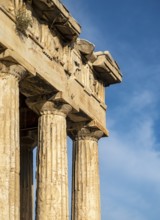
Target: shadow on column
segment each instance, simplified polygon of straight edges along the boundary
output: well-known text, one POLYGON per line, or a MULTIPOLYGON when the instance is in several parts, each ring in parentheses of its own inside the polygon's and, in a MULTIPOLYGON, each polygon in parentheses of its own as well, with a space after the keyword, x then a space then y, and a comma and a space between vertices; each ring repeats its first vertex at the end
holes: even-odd
POLYGON ((25 103, 25 97, 22 95, 20 95, 20 126, 21 130, 20 135, 20 219, 23 220, 30 220, 34 219, 34 212, 33 210, 35 201, 34 196, 34 191, 33 170, 33 151, 37 145, 37 128, 38 120, 37 115, 28 108, 25 103))

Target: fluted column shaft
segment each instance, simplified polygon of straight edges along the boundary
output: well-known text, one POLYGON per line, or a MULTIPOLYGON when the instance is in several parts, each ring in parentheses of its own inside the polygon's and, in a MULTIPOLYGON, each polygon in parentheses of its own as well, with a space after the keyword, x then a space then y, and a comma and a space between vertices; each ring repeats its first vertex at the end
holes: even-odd
POLYGON ((66 121, 66 117, 71 108, 69 105, 52 101, 51 100, 47 101, 45 97, 40 98, 36 97, 29 100, 27 100, 27 104, 36 112, 40 115, 38 123, 38 150, 37 173, 37 205, 36 214, 37 220, 69 220, 68 199, 68 173, 67 150, 67 144, 66 121))
POLYGON ((72 164, 73 168, 72 171, 72 220, 101 220, 100 203, 100 187, 99 172, 98 149, 98 137, 94 136, 92 132, 92 134, 82 135, 77 135, 73 143, 73 160, 72 164))
POLYGON ((27 131, 21 131, 21 135, 20 139, 21 141, 20 146, 20 219, 23 220, 32 220, 33 218, 34 197, 33 181, 33 150, 37 145, 37 130, 29 130, 27 131))
POLYGON ((1 63, 0 64, 0 220, 20 220, 20 202, 19 204, 20 197, 19 193, 20 189, 19 178, 20 167, 19 165, 20 161, 19 154, 19 98, 19 85, 18 85, 22 72, 24 73, 24 69, 17 65, 7 66, 1 63))
POLYGON ((39 140, 38 163, 38 180, 37 209, 37 220, 52 220, 54 219, 59 220, 68 220, 68 184, 67 171, 68 173, 67 164, 67 157, 66 134, 66 120, 64 115, 50 114, 48 113, 41 116, 39 120, 39 140))
POLYGON ((20 153, 20 166, 21 173, 20 178, 20 202, 21 200, 20 209, 20 219, 23 220, 32 220, 33 214, 33 150, 30 148, 21 146, 20 153))

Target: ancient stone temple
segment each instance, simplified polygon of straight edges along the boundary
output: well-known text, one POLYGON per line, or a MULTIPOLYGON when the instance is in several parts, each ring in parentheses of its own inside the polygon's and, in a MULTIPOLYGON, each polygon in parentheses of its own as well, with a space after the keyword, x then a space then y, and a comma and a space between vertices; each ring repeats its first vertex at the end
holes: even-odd
POLYGON ((33 150, 37 145, 37 181, 36 214, 36 220, 69 220, 68 187, 67 135, 73 140, 72 177, 72 220, 100 220, 100 188, 98 160, 98 140, 102 137, 109 136, 106 127, 105 87, 115 83, 121 82, 122 78, 119 68, 109 52, 95 52, 94 45, 86 40, 79 38, 81 28, 59 0, 0 0, 0 220, 33 220, 33 150))

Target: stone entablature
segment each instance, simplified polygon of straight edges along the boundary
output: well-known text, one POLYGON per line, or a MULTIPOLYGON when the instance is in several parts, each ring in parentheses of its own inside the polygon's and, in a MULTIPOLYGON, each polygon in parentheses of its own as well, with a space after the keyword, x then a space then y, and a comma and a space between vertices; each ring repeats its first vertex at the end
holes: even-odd
POLYGON ((50 29, 56 29, 61 35, 65 41, 72 41, 77 38, 78 35, 80 34, 81 28, 80 26, 69 13, 69 12, 62 3, 58 0, 10 0, 1 0, 1 5, 5 7, 5 9, 14 15, 15 14, 16 14, 20 7, 21 8, 24 4, 25 3, 30 9, 34 7, 34 10, 40 19, 47 23, 49 25, 50 29))
MULTIPOLYGON (((26 96, 31 96, 37 91, 41 93, 50 93, 54 91, 61 91, 66 102, 72 105, 75 110, 79 112, 81 110, 88 116, 87 121, 89 118, 96 119, 105 128, 105 111, 106 109, 104 101, 104 88, 102 79, 98 80, 95 78, 99 74, 95 70, 92 62, 87 60, 85 55, 76 48, 74 48, 75 43, 62 46, 61 39, 56 36, 54 39, 57 39, 57 49, 54 48, 53 52, 58 54, 57 58, 51 56, 47 49, 40 41, 38 43, 38 37, 34 37, 28 29, 27 36, 22 39, 16 34, 14 21, 9 17, 6 11, 1 8, 0 13, 1 18, 0 22, 0 26, 5 28, 0 30, 0 41, 4 48, 4 52, 0 54, 0 60, 13 60, 26 68, 29 74, 27 79, 22 82, 21 92, 26 96), (44 89, 40 90, 39 85, 33 85, 31 84, 38 82, 44 79, 43 84, 44 89), (10 36, 12 36, 12 41, 10 37, 10 36)), ((113 78, 114 82, 119 80, 119 75, 113 78)), ((49 33, 49 29, 46 25, 44 30, 49 33)), ((103 75, 108 73, 106 71, 103 75)), ((115 71, 118 75, 119 72, 115 71)), ((114 67, 112 69, 116 70, 114 67)))
POLYGON ((31 27, 26 31, 26 35, 21 39, 15 31, 15 21, 13 16, 11 17, 5 9, 1 8, 0 12, 1 18, 0 25, 6 29, 0 31, 0 41, 4 48, 4 52, 0 54, 0 60, 13 60, 25 67, 32 78, 28 77, 22 84, 23 84, 21 91, 26 97, 36 95, 32 93, 50 93, 54 91, 61 91, 66 102, 72 105, 75 110, 79 112, 82 110, 86 115, 86 121, 90 118, 94 119, 100 123, 105 129, 105 109, 106 111, 104 92, 104 86, 113 83, 121 81, 121 75, 117 66, 111 58, 108 62, 108 55, 103 55, 103 62, 100 61, 97 68, 97 62, 99 62, 99 56, 93 50, 94 48, 91 43, 80 39, 75 40, 75 42, 67 43, 55 32, 50 30, 47 23, 38 22, 39 18, 33 17, 33 27, 31 27), (39 81, 44 78, 43 85, 44 89, 40 90, 39 86, 32 88, 32 81, 39 81), (12 41, 10 38, 12 35, 12 41), (99 68, 101 72, 98 72, 99 68))

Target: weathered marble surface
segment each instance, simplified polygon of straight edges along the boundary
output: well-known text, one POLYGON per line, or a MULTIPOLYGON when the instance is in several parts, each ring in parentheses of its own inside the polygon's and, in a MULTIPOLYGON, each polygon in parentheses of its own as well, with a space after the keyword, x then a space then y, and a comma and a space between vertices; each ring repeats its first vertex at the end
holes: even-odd
POLYGON ((54 220, 52 219, 61 220, 69 220, 68 197, 68 173, 67 150, 67 137, 66 118, 67 114, 71 111, 71 106, 61 103, 55 103, 51 101, 44 100, 38 100, 37 103, 32 104, 30 99, 27 101, 28 105, 34 110, 39 112, 38 139, 38 150, 37 173, 37 210, 36 212, 37 220, 54 220))
POLYGON ((0 63, 0 124, 1 122, 0 131, 0 219, 3 220, 12 220, 10 219, 16 220, 20 219, 20 185, 19 181, 20 165, 20 160, 19 153, 20 155, 19 134, 19 81, 25 73, 25 69, 20 66, 16 65, 10 65, 10 63, 0 63))
POLYGON ((72 167, 73 165, 72 172, 72 220, 101 220, 100 203, 100 187, 99 170, 98 147, 98 139, 103 136, 103 132, 97 130, 93 130, 88 128, 83 128, 78 131, 73 140, 73 156, 72 167))

